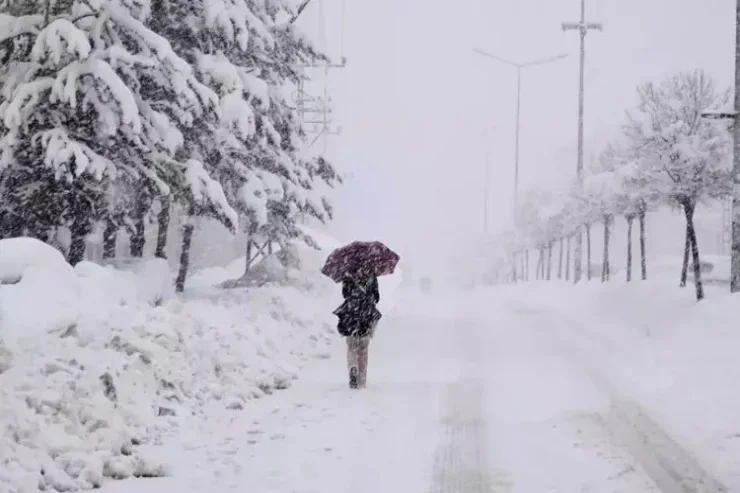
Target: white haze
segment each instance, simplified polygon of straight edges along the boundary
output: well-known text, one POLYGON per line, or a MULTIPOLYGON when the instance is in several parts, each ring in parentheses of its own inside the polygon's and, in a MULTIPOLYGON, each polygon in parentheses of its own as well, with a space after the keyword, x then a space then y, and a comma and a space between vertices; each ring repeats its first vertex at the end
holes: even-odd
MULTIPOLYGON (((578 34, 561 32, 560 21, 578 19, 580 2, 576 0, 465 0, 446 2, 377 0, 373 2, 346 0, 344 52, 348 58, 347 68, 330 73, 329 83, 334 101, 335 122, 343 127, 343 134, 329 139, 328 151, 349 178, 336 198, 337 221, 330 227, 345 238, 379 238, 393 245, 422 270, 437 272, 457 263, 483 234, 484 153, 491 153, 489 232, 504 227, 511 213, 513 173, 516 70, 472 53, 476 46, 510 59, 524 61, 568 52, 568 59, 523 71, 521 122, 521 188, 565 185, 575 173, 578 66, 578 34)), ((726 0, 588 0, 587 18, 604 23, 605 32, 592 32, 587 36, 586 111, 586 159, 598 152, 619 129, 626 111, 634 105, 634 86, 647 80, 657 80, 674 72, 702 68, 724 85, 732 83, 734 38, 734 1, 726 0)), ((337 59, 341 53, 341 0, 315 0, 301 21, 308 32, 319 33, 324 48, 337 59), (319 10, 324 10, 323 28, 319 10)), ((682 244, 681 219, 653 219, 651 253, 678 253, 682 244)), ((715 248, 718 222, 712 213, 699 220, 700 240, 710 252, 715 248)), ((615 255, 620 256, 619 231, 615 255)))

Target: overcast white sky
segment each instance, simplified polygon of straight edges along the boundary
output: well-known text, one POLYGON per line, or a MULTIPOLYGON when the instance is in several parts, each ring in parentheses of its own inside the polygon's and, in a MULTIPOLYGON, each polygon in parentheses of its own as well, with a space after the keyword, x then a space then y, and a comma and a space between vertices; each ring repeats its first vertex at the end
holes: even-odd
MULTIPOLYGON (((577 121, 578 37, 575 32, 562 33, 560 22, 579 19, 580 0, 346 0, 344 49, 349 65, 330 77, 336 122, 343 126, 343 134, 330 140, 330 153, 343 171, 353 174, 335 200, 337 208, 336 230, 347 238, 378 238, 388 242, 417 264, 440 264, 463 243, 482 235, 484 159, 486 148, 493 158, 490 191, 491 231, 506 223, 512 199, 516 70, 473 54, 475 46, 519 62, 565 52, 569 59, 524 71, 522 91, 521 188, 563 182, 574 176, 577 121)), ((592 32, 587 36, 586 125, 587 152, 597 152, 618 128, 634 100, 635 85, 678 71, 703 68, 725 85, 732 81, 734 40, 734 0, 587 0, 587 19, 605 23, 605 32, 592 32)), ((341 53, 340 18, 342 0, 316 0, 301 22, 312 34, 321 31, 320 7, 324 12, 324 41, 327 51, 337 56, 341 53)))

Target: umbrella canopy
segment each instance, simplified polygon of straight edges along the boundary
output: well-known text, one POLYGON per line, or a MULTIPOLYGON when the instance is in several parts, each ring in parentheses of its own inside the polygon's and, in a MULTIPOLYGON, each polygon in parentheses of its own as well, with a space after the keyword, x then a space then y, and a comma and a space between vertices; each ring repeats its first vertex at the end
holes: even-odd
POLYGON ((356 276, 359 272, 364 271, 377 276, 381 276, 393 274, 400 259, 399 255, 380 242, 365 242, 357 241, 333 251, 329 256, 321 272, 336 282, 341 282, 344 278, 356 276))

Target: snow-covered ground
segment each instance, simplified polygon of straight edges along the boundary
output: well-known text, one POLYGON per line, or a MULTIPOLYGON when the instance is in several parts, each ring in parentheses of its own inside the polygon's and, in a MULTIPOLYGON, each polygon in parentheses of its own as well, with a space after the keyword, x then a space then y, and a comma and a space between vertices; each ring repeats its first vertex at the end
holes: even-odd
POLYGON ((628 286, 624 283, 596 284, 580 287, 539 284, 519 287, 505 296, 509 299, 526 299, 526 306, 536 307, 535 311, 557 336, 579 351, 584 365, 599 372, 623 393, 640 404, 671 436, 694 454, 711 473, 724 480, 731 492, 740 487, 740 400, 733 390, 740 379, 740 362, 737 357, 740 335, 737 330, 737 321, 740 316, 740 298, 727 294, 727 288, 709 287, 706 301, 695 303, 693 286, 677 289, 677 279, 658 276, 660 280, 634 283, 628 286))
MULTIPOLYGON (((643 296, 656 287, 594 286, 575 289, 568 285, 532 285, 484 290, 455 298, 405 292, 397 311, 385 320, 371 346, 370 387, 361 393, 346 388, 342 345, 332 346, 332 358, 318 362, 291 390, 250 406, 245 414, 223 414, 208 421, 196 419, 188 432, 159 450, 160 457, 174 462, 173 477, 109 484, 106 493, 223 491, 298 492, 520 492, 524 493, 590 491, 594 492, 733 491, 740 486, 736 453, 732 454, 731 412, 721 421, 716 410, 706 411, 708 402, 729 412, 734 401, 728 391, 738 365, 727 358, 730 350, 715 352, 720 343, 697 344, 699 336, 689 337, 691 320, 707 320, 705 308, 692 306, 690 294, 665 292, 651 305, 643 296), (659 318, 667 324, 654 327, 647 343, 644 322, 659 318), (715 384, 707 385, 721 367, 728 374, 715 384), (681 325, 672 325, 669 317, 658 317, 667 308, 681 325), (628 311, 635 317, 619 317, 640 299, 641 308, 628 311), (602 315, 613 322, 592 326, 602 315), (715 363, 707 368, 708 352, 715 354, 715 363)), ((721 338, 724 332, 716 326, 710 333, 721 338)))
MULTIPOLYGON (((340 298, 337 288, 317 271, 333 245, 330 238, 319 236, 322 252, 301 247, 302 270, 293 272, 288 285, 265 286, 258 289, 219 289, 213 285, 243 274, 244 258, 224 268, 202 270, 193 276, 183 297, 174 297, 171 272, 163 260, 122 261, 111 267, 84 262, 72 269, 54 249, 31 239, 1 241, 3 264, 0 269, 5 284, 0 284, 0 492, 67 491, 97 487, 110 478, 168 475, 177 462, 157 455, 161 445, 195 423, 223 416, 240 416, 262 399, 292 386, 308 363, 327 358, 335 335, 333 311, 340 298)), ((401 282, 395 278, 383 281, 389 293, 401 282)), ((385 299, 385 310, 393 310, 389 299, 385 299)))
MULTIPOLYGON (((251 291, 213 289, 212 283, 241 274, 240 262, 222 269, 196 272, 187 295, 177 301, 153 290, 147 295, 161 306, 145 307, 121 294, 115 307, 99 296, 75 325, 13 336, 5 342, 12 355, 0 377, 2 424, 0 491, 25 484, 32 492, 43 468, 45 482, 60 488, 119 474, 166 476, 103 482, 104 493, 239 491, 315 493, 389 491, 451 493, 500 492, 714 492, 740 489, 740 402, 732 391, 740 376, 740 364, 734 356, 740 337, 734 327, 740 301, 710 286, 707 301, 696 305, 691 288, 677 289, 673 269, 658 281, 600 284, 533 283, 443 294, 398 291, 394 280, 384 280, 385 317, 370 348, 369 388, 360 392, 347 389, 344 347, 335 335, 330 312, 338 299, 338 287, 306 274, 296 287, 273 287, 251 291)), ((100 286, 102 275, 89 266, 76 269, 76 279, 82 290, 88 278, 100 286)), ((22 289, 22 283, 2 289, 22 289)))

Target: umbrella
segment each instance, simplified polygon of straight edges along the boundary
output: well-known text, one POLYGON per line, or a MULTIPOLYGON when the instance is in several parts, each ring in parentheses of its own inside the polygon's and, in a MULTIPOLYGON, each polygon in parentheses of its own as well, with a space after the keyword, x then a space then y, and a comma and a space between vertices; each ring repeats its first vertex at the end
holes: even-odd
POLYGON ((361 270, 365 270, 377 276, 392 275, 401 257, 379 241, 367 242, 356 241, 333 251, 329 256, 321 272, 336 282, 340 282, 347 277, 353 277, 361 270))

